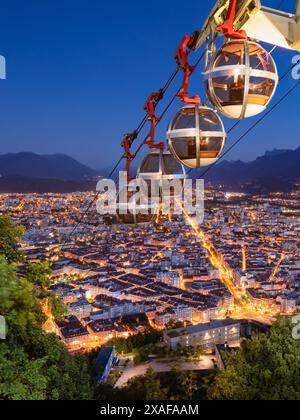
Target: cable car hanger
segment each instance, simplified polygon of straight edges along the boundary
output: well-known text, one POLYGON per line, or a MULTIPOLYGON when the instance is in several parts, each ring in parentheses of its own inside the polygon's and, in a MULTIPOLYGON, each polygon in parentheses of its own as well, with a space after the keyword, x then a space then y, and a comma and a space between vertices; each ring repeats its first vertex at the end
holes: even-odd
MULTIPOLYGON (((178 95, 185 104, 200 104, 200 98, 196 97, 190 98, 188 94, 189 83, 189 79, 197 66, 190 66, 188 58, 189 53, 188 48, 196 52, 204 42, 208 42, 209 35, 213 32, 215 38, 218 32, 223 32, 225 37, 240 40, 246 40, 248 35, 253 38, 265 41, 265 34, 264 27, 259 20, 259 12, 268 18, 273 26, 268 34, 271 37, 274 44, 300 51, 299 44, 300 46, 299 36, 296 30, 300 22, 299 16, 300 6, 300 0, 297 0, 296 10, 294 15, 263 7, 260 0, 243 0, 240 5, 236 0, 219 0, 213 8, 204 25, 200 31, 196 32, 191 36, 184 37, 175 54, 175 58, 178 65, 177 69, 171 76, 162 92, 164 94, 177 74, 179 68, 184 69, 184 76, 181 89, 178 95), (286 45, 276 42, 279 32, 286 40, 286 45), (225 18, 218 13, 221 8, 227 9, 225 18), (290 41, 286 35, 292 30, 292 40, 290 41), (253 25, 261 31, 262 33, 253 30, 253 25), (236 27, 241 28, 236 31, 236 27), (223 22, 219 22, 222 18, 223 22)), ((136 153, 132 154, 130 151, 132 144, 138 136, 140 129, 126 135, 122 143, 125 150, 125 157, 127 161, 126 169, 129 174, 132 160, 136 157, 136 153)), ((153 132, 160 120, 155 116, 155 112, 151 108, 152 104, 156 107, 155 97, 151 96, 156 94, 151 94, 147 102, 148 112, 152 126, 151 127, 150 139, 146 141, 149 146, 155 145, 153 132)), ((140 126, 143 127, 145 119, 140 126)))
MULTIPOLYGON (((184 71, 184 74, 181 91, 178 95, 184 103, 191 104, 200 105, 201 101, 199 96, 189 97, 188 94, 189 80, 192 73, 196 70, 197 66, 190 66, 188 59, 188 48, 192 49, 194 46, 199 34, 197 31, 192 36, 186 35, 180 44, 174 56, 178 66, 180 68, 184 71)), ((157 104, 164 98, 164 88, 158 91, 150 94, 144 106, 144 108, 148 115, 151 125, 149 137, 144 143, 151 149, 164 151, 165 147, 165 142, 155 143, 155 130, 157 125, 161 120, 161 118, 157 117, 155 112, 157 104)), ((130 162, 126 165, 130 168, 130 163, 136 156, 129 153, 128 158, 130 162)), ((136 136, 131 143, 135 140, 136 136)))
MULTIPOLYGON (((148 119, 151 123, 149 138, 145 140, 144 144, 148 145, 150 149, 164 150, 165 144, 163 143, 155 144, 155 129, 157 125, 161 119, 155 115, 156 105, 163 99, 164 93, 164 89, 160 89, 158 92, 152 93, 149 96, 144 106, 144 108, 148 115, 148 119)), ((131 153, 131 148, 133 143, 137 138, 139 133, 138 129, 132 132, 125 135, 121 144, 124 149, 124 156, 126 160, 126 170, 128 182, 129 182, 133 179, 130 174, 131 170, 131 162, 136 158, 136 153, 131 153)))
POLYGON ((191 74, 196 70, 197 66, 193 66, 189 64, 189 60, 188 57, 189 53, 187 48, 193 49, 196 41, 197 41, 199 34, 198 32, 194 32, 193 36, 186 35, 182 40, 174 56, 174 58, 180 68, 184 71, 184 75, 181 90, 177 96, 180 97, 183 103, 188 104, 200 105, 201 100, 199 96, 189 97, 188 91, 189 89, 189 82, 191 74))
MULTIPOLYGON (((206 58, 209 54, 213 54, 214 44, 214 40, 217 34, 217 30, 223 32, 225 36, 242 40, 249 37, 258 41, 267 42, 280 47, 300 51, 300 34, 299 30, 300 22, 300 0, 297 0, 295 14, 293 14, 263 7, 260 0, 240 0, 239 9, 237 13, 237 0, 218 0, 207 19, 205 23, 193 42, 184 38, 181 46, 183 54, 185 47, 186 59, 188 54, 187 46, 196 51, 205 43, 207 44, 206 51, 206 58), (223 18, 222 13, 223 9, 227 9, 227 21, 223 18), (244 38, 242 30, 236 31, 235 28, 245 28, 247 32, 244 38), (212 42, 209 46, 209 39, 212 35, 212 42), (208 51, 211 45, 213 51, 208 51), (187 43, 184 48, 185 41, 187 43)), ((131 153, 130 148, 147 121, 147 115, 135 131, 124 136, 122 146, 125 151, 110 173, 109 178, 113 175, 116 170, 123 159, 127 157, 127 172, 129 175, 131 161, 134 159, 144 143, 138 148, 135 154, 131 153)), ((283 102, 300 84, 297 83, 266 113, 254 124, 227 150, 223 156, 230 152, 240 141, 283 102)), ((68 240, 72 237, 99 196, 99 191, 97 193, 64 243, 64 247, 68 240)), ((180 97, 189 101, 188 91, 189 73, 187 80, 185 75, 180 97)), ((178 73, 178 67, 172 74, 167 82, 163 90, 164 94, 178 73)), ((279 80, 283 80, 299 64, 298 60, 279 80)), ((220 160, 217 160, 200 176, 202 177, 220 160)), ((162 114, 161 119, 173 102, 174 97, 167 106, 162 114)), ((228 132, 232 131, 240 122, 239 120, 228 132)), ((200 63, 203 58, 204 54, 202 54, 197 65, 200 63)))
POLYGON ((236 18, 237 0, 229 0, 229 7, 226 20, 224 24, 218 27, 217 26, 217 31, 219 31, 223 32, 224 36, 228 38, 239 39, 246 39, 247 35, 246 31, 242 30, 240 30, 236 31, 234 25, 236 18))
POLYGON ((129 183, 132 179, 130 176, 131 164, 134 159, 135 159, 136 155, 131 153, 131 147, 134 141, 138 137, 138 133, 136 130, 131 133, 126 134, 123 139, 123 140, 120 146, 124 148, 124 156, 126 160, 126 167, 127 179, 129 183))
POLYGON ((155 130, 157 125, 161 120, 161 118, 157 117, 155 113, 156 107, 159 102, 163 99, 164 93, 163 89, 160 89, 158 92, 152 93, 149 96, 145 104, 144 108, 146 112, 147 112, 149 117, 148 119, 151 123, 151 125, 149 137, 144 143, 144 144, 148 145, 150 149, 164 150, 165 146, 166 145, 162 142, 157 144, 155 144, 155 130))
MULTIPOLYGON (((189 78, 199 65, 190 66, 188 58, 189 53, 188 49, 193 50, 198 40, 199 32, 195 31, 192 36, 186 35, 181 42, 174 56, 179 69, 181 68, 184 72, 184 75, 181 89, 177 96, 180 97, 183 103, 188 104, 201 105, 201 100, 199 96, 189 97, 188 93, 189 87, 189 78)), ((169 80, 164 88, 158 91, 150 94, 144 106, 144 108, 148 115, 148 119, 151 123, 149 138, 144 142, 149 148, 163 151, 166 145, 162 142, 155 145, 155 130, 157 125, 161 120, 161 118, 157 117, 155 113, 157 104, 163 99, 165 92, 169 86, 169 80)), ((126 160, 126 170, 128 182, 133 179, 130 175, 132 161, 136 158, 136 154, 131 153, 131 149, 133 142, 138 138, 139 131, 137 130, 125 135, 121 144, 124 149, 124 156, 126 160)), ((173 80, 175 75, 172 75, 170 79, 173 80)))

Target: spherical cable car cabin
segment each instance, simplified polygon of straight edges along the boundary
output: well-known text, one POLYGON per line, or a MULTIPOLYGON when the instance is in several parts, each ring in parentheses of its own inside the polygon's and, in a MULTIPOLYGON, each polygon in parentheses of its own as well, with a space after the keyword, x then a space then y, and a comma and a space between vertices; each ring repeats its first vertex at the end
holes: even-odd
POLYGON ((213 57, 210 62, 208 70, 205 74, 207 96, 214 107, 226 117, 234 119, 241 119, 254 116, 264 111, 271 100, 276 90, 279 80, 276 65, 271 55, 257 43, 250 41, 241 39, 227 42, 213 57))
POLYGON ((148 197, 145 197, 144 200, 136 200, 134 197, 137 191, 128 191, 125 194, 125 200, 121 199, 121 194, 119 194, 117 202, 116 222, 122 224, 134 227, 138 225, 147 225, 151 223, 154 219, 157 211, 157 207, 155 203, 148 203, 148 197))
POLYGON ((170 123, 167 135, 169 143, 169 148, 175 158, 182 164, 191 168, 196 168, 206 166, 215 163, 220 156, 224 148, 226 141, 226 132, 222 121, 215 111, 207 107, 190 105, 181 109, 170 123))
MULTIPOLYGON (((138 177, 146 181, 148 186, 148 195, 157 198, 161 196, 165 181, 179 181, 182 190, 184 182, 187 177, 184 166, 176 160, 170 152, 162 151, 154 151, 147 155, 142 162, 138 172, 138 177)), ((176 190, 170 190, 170 195, 176 195, 176 190)), ((168 193, 166 187, 165 187, 163 192, 168 193)), ((167 187, 167 182, 165 184, 167 187)))

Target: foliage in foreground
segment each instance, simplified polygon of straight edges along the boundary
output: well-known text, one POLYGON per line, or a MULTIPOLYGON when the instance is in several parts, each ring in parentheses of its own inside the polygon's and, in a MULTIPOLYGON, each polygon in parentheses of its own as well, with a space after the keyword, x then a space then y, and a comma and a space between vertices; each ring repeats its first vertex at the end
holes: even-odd
POLYGON ((18 241, 20 237, 24 234, 24 229, 20 226, 15 226, 11 218, 7 215, 0 215, 0 254, 4 256, 10 262, 16 261, 18 262, 23 261, 23 255, 18 249, 18 241))
MULTIPOLYGON (((41 272, 47 271, 47 267, 34 267, 28 269, 28 278, 19 278, 16 274, 16 264, 22 260, 21 255, 16 249, 17 235, 23 231, 14 227, 7 217, 0 216, 0 314, 5 317, 7 325, 7 339, 0 342, 0 400, 22 400, 89 399, 93 398, 93 388, 91 380, 89 363, 85 356, 70 356, 57 336, 43 333, 42 326, 45 320, 32 283, 41 272)), ((45 286, 45 278, 41 277, 43 286, 45 286)))
POLYGON ((231 354, 225 354, 226 369, 214 374, 192 373, 175 370, 169 374, 158 375, 149 370, 145 376, 133 379, 126 387, 119 390, 114 390, 108 386, 100 387, 98 393, 98 399, 121 400, 201 400, 205 399, 216 400, 300 400, 300 341, 293 340, 292 333, 292 326, 289 320, 278 320, 267 334, 254 335, 251 340, 243 340, 241 349, 231 354))
POLYGON ((226 356, 226 370, 220 372, 211 386, 208 391, 208 398, 216 400, 300 400, 300 341, 293 340, 292 331, 292 324, 287 320, 281 320, 275 323, 268 334, 255 335, 251 340, 244 341, 241 349, 234 354, 226 356))
MULTIPOLYGON (((0 314, 6 318, 8 329, 7 339, 0 342, 0 400, 88 400, 94 398, 95 388, 91 378, 93 370, 89 359, 84 356, 70 356, 56 335, 45 334, 42 329, 44 318, 35 288, 41 293, 46 293, 48 268, 46 264, 33 267, 28 264, 26 277, 20 279, 16 274, 16 266, 23 260, 23 256, 17 249, 17 241, 23 230, 14 226, 8 217, 0 215, 0 314)), ((227 369, 209 377, 188 372, 174 371, 166 375, 157 375, 150 370, 145 376, 133 380, 123 390, 117 390, 108 385, 96 388, 96 398, 102 400, 178 400, 182 399, 243 400, 300 400, 300 341, 295 341, 292 337, 292 327, 288 320, 280 320, 271 329, 269 333, 255 336, 250 340, 244 341, 241 349, 233 354, 225 356, 227 369)), ((118 351, 124 353, 131 353, 138 349, 137 354, 141 354, 143 348, 153 352, 155 346, 159 346, 162 335, 159 331, 114 341, 118 351)), ((51 308, 57 311, 57 317, 62 316, 63 309, 53 300, 51 308)))
POLYGON ((114 339, 108 344, 115 346, 117 352, 122 354, 126 354, 137 353, 139 349, 143 349, 146 346, 155 345, 162 341, 163 333, 159 331, 152 330, 152 331, 143 334, 141 333, 131 336, 127 339, 121 338, 114 339))
POLYGON ((202 400, 206 398, 206 393, 207 385, 212 378, 208 375, 203 375, 203 373, 182 371, 175 369, 171 372, 162 374, 157 374, 153 371, 150 368, 145 375, 134 379, 129 382, 126 387, 119 389, 115 389, 108 385, 99 386, 97 393, 97 399, 110 401, 113 400, 123 400, 154 401, 163 400, 167 401, 171 400, 175 401, 186 400, 202 400))

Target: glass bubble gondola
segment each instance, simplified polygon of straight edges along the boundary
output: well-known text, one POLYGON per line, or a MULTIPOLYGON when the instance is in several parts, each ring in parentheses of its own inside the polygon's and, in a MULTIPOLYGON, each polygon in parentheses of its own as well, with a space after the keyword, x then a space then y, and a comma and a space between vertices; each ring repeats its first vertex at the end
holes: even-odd
POLYGON ((187 167, 194 168, 206 166, 215 163, 222 153, 226 140, 226 132, 222 121, 215 111, 211 108, 199 106, 190 105, 181 109, 170 123, 167 135, 169 143, 169 148, 176 160, 187 167))
POLYGON ((213 56, 208 67, 208 71, 204 74, 206 79, 206 88, 207 96, 212 104, 220 113, 229 118, 234 119, 241 119, 254 116, 264 111, 271 100, 276 90, 279 81, 276 65, 271 55, 257 43, 246 40, 234 40, 227 43, 213 56))
POLYGON ((147 155, 142 162, 138 172, 138 178, 142 179, 146 182, 148 187, 147 194, 155 199, 159 198, 162 193, 162 189, 164 188, 164 193, 175 196, 177 192, 173 189, 167 190, 168 183, 166 182, 164 187, 164 181, 179 181, 179 187, 183 188, 185 179, 187 178, 186 172, 184 166, 177 161, 170 152, 160 151, 154 151, 147 155))
POLYGON ((144 196, 144 200, 135 200, 134 197, 137 191, 128 191, 124 193, 125 201, 120 195, 118 196, 116 218, 116 223, 118 223, 134 227, 138 225, 149 225, 154 219, 156 215, 157 211, 157 207, 155 203, 148 203, 148 197, 144 196))

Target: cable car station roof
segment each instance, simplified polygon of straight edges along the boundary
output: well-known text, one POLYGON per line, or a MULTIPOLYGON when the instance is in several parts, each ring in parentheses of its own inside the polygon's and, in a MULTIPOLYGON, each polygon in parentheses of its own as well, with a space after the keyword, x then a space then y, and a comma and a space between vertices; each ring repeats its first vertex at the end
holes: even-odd
MULTIPOLYGON (((263 6, 261 0, 238 0, 237 5, 237 10, 235 22, 235 30, 245 30, 250 38, 263 42, 269 43, 283 48, 295 50, 300 52, 300 0, 297 0, 295 10, 290 13, 280 11, 263 6)), ((217 28, 225 23, 229 6, 229 0, 218 0, 212 10, 209 16, 201 29, 199 38, 195 46, 195 51, 202 46, 206 41, 207 37, 216 32, 217 28)))

